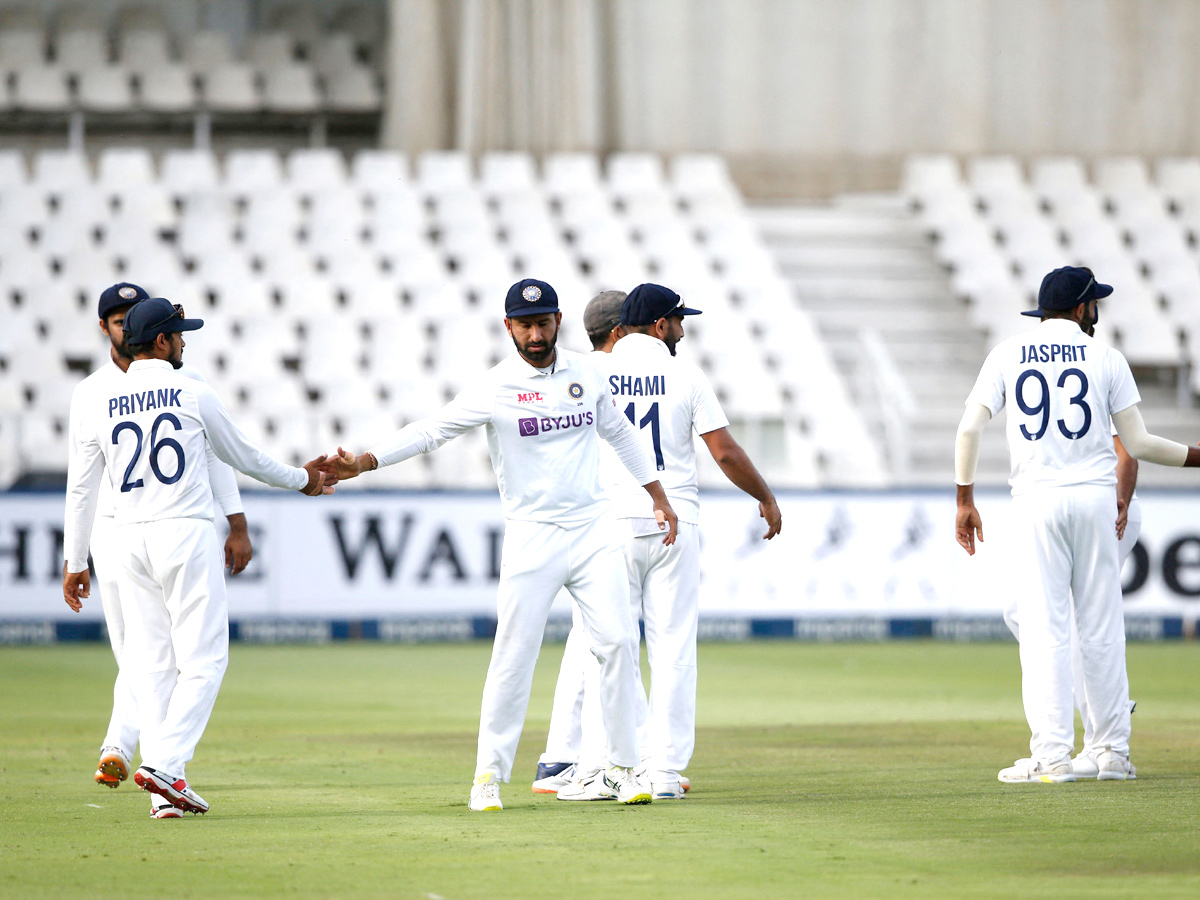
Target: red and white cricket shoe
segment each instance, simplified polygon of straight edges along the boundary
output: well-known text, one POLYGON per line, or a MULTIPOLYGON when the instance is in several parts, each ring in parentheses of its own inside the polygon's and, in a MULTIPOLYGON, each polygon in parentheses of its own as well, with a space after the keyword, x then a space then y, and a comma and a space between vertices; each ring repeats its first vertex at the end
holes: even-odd
POLYGON ((144 765, 135 772, 134 781, 141 788, 164 797, 176 808, 185 812, 204 813, 209 810, 209 804, 189 787, 186 781, 181 778, 177 779, 144 765))

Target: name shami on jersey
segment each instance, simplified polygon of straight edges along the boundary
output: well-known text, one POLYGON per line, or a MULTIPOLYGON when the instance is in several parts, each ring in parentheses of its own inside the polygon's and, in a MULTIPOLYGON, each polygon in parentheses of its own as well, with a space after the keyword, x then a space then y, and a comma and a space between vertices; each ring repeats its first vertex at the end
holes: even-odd
POLYGON ((614 375, 609 376, 610 391, 614 394, 626 396, 658 396, 666 393, 666 375, 642 376, 614 375))

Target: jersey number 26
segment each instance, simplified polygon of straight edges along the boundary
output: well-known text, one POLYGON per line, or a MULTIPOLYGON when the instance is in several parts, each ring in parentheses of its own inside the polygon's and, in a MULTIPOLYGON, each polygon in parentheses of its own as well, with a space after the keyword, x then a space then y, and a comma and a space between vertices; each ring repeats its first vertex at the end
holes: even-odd
MULTIPOLYGON (((185 467, 185 457, 183 447, 174 439, 165 437, 160 440, 158 434, 159 427, 165 422, 172 424, 178 432, 182 425, 175 415, 170 413, 163 413, 156 418, 151 427, 149 459, 151 468, 157 479, 165 485, 175 484, 182 477, 185 467), (170 449, 177 456, 177 466, 174 474, 168 476, 163 473, 159 460, 163 449, 170 449)), ((144 486, 144 479, 139 479, 131 482, 130 478, 142 451, 143 433, 140 427, 133 421, 122 421, 115 426, 112 433, 112 443, 117 446, 121 432, 128 430, 136 436, 136 444, 133 455, 125 470, 120 489, 123 493, 144 486)))

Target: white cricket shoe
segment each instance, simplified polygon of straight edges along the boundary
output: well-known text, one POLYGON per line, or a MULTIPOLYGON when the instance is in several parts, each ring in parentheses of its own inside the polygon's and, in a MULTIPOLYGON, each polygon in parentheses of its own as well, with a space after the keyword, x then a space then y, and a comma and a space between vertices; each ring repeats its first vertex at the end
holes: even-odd
POLYGON ((1093 779, 1097 777, 1099 769, 1096 757, 1097 749, 1085 747, 1071 762, 1072 773, 1078 778, 1085 779, 1093 779))
POLYGON ((538 764, 538 777, 532 784, 533 793, 550 794, 556 794, 564 787, 572 782, 577 776, 579 771, 577 764, 553 764, 549 766, 538 764))
POLYGON ((632 767, 609 766, 603 774, 603 782, 616 793, 616 798, 620 803, 630 805, 651 803, 653 799, 649 786, 645 781, 639 778, 632 767))
POLYGON ((134 781, 141 788, 163 797, 180 811, 205 814, 210 808, 208 803, 190 788, 183 778, 175 778, 142 764, 134 774, 134 781))
POLYGON ((606 782, 601 769, 592 769, 582 772, 557 792, 557 799, 568 801, 586 801, 617 800, 617 791, 609 786, 606 782))
POLYGON ((1060 783, 1076 781, 1076 776, 1072 770, 1072 765, 1070 759, 1052 764, 1025 758, 1016 761, 1013 766, 1001 770, 998 774, 998 780, 1005 783, 1060 783))
POLYGON ((499 785, 495 779, 494 773, 486 772, 475 778, 468 804, 469 809, 473 811, 498 811, 503 809, 499 791, 499 785))
POLYGON ((1136 780, 1136 769, 1130 760, 1128 754, 1123 754, 1106 747, 1096 756, 1096 762, 1098 769, 1097 779, 1100 781, 1111 780, 1123 781, 1136 780))
POLYGON ((183 818, 183 811, 177 808, 168 800, 158 795, 152 795, 150 817, 156 819, 183 818))
POLYGON ((685 799, 686 792, 680 780, 676 779, 675 780, 651 781, 651 791, 654 800, 673 799, 685 799))
POLYGON ((102 748, 97 770, 93 779, 100 785, 115 789, 128 778, 131 765, 131 761, 118 746, 107 746, 102 748))

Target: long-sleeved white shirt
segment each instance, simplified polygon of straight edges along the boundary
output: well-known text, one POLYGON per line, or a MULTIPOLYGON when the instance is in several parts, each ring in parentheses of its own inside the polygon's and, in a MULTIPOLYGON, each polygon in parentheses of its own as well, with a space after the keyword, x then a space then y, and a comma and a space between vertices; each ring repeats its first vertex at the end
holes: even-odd
POLYGON ((598 481, 599 451, 597 436, 607 441, 641 486, 657 480, 655 465, 638 440, 635 429, 616 407, 602 371, 587 356, 559 348, 554 365, 540 370, 514 355, 495 366, 434 415, 404 427, 393 438, 370 449, 382 467, 431 451, 473 427, 485 426, 493 469, 496 473, 505 519, 555 523, 569 527, 590 521, 607 508, 607 499, 598 481))
POLYGON ((78 572, 86 569, 88 545, 101 482, 106 472, 112 486, 117 525, 175 518, 213 518, 213 497, 208 477, 207 452, 210 444, 217 457, 234 468, 274 487, 302 489, 309 479, 305 470, 280 463, 250 443, 233 422, 209 385, 178 373, 166 360, 134 360, 124 378, 113 382, 106 391, 94 391, 80 410, 76 443, 69 463, 64 538, 68 572, 78 572))
MULTIPOLYGON (((73 455, 76 448, 79 418, 84 409, 89 409, 93 392, 104 392, 113 387, 113 383, 125 378, 125 373, 109 356, 103 365, 80 382, 73 391, 68 422, 68 451, 73 455)), ((210 446, 207 455, 210 485, 215 501, 225 516, 242 513, 244 509, 233 469, 218 459, 210 446)), ((97 517, 113 517, 115 513, 112 488, 109 479, 101 479, 96 512, 97 517)), ((193 367, 185 364, 177 372, 182 375, 206 383, 201 373, 193 367)))

